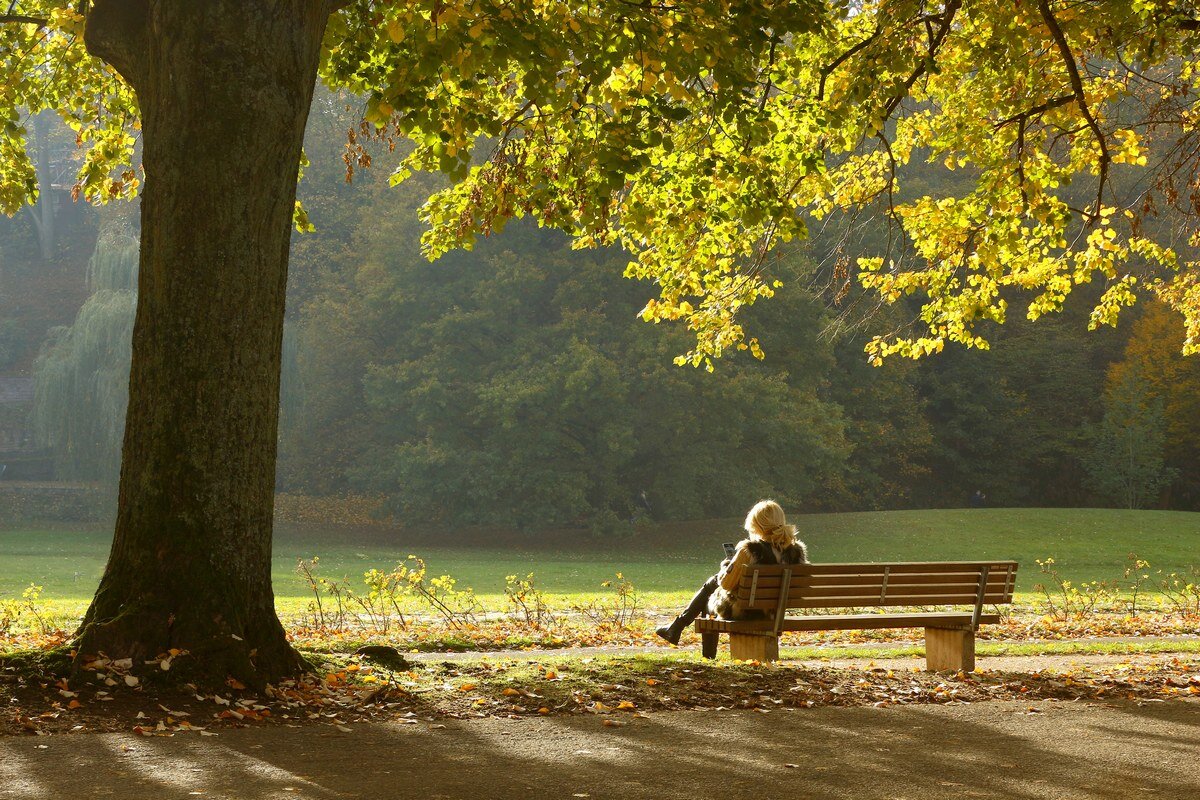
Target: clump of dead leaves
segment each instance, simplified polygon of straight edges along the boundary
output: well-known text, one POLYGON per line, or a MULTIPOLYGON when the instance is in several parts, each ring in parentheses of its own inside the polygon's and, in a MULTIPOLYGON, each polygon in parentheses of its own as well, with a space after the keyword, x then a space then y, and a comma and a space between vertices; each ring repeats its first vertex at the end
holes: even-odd
POLYGON ((552 664, 509 662, 442 665, 439 677, 400 684, 409 691, 423 691, 443 714, 462 717, 496 716, 513 717, 562 713, 600 715, 614 720, 667 709, 751 709, 762 713, 784 708, 810 708, 818 706, 882 706, 939 703, 970 703, 1000 700, 1114 700, 1155 701, 1200 695, 1200 660, 1170 658, 1147 664, 1123 664, 1026 673, 981 670, 967 674, 947 675, 879 666, 855 669, 729 662, 648 664, 640 659, 603 658, 552 664))
MULTIPOLYGON (((221 692, 203 692, 189 686, 169 690, 145 685, 128 672, 132 664, 99 659, 90 666, 99 678, 72 684, 68 679, 6 668, 0 671, 0 684, 12 700, 0 713, 0 733, 46 735, 70 732, 129 730, 144 736, 219 735, 222 730, 253 725, 327 725, 348 733, 362 722, 443 725, 445 720, 490 717, 514 718, 563 714, 595 716, 603 726, 618 727, 657 711, 686 709, 771 711, 829 706, 878 706, 969 703, 1003 700, 1160 702, 1200 697, 1200 659, 1173 657, 1028 672, 980 670, 965 674, 942 674, 877 665, 856 669, 724 661, 708 662, 634 656, 531 661, 515 659, 423 662, 398 672, 351 657, 330 657, 316 673, 254 693, 232 678, 221 692)), ((166 653, 164 661, 185 655, 166 653)))

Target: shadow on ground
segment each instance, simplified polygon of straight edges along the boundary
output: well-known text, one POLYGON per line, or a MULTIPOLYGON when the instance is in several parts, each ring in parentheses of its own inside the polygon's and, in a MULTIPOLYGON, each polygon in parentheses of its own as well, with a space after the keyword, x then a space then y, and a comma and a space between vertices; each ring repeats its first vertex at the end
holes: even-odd
POLYGON ((0 739, 0 799, 47 800, 66 797, 178 798, 471 798, 477 800, 508 798, 756 798, 766 796, 805 798, 1006 798, 1128 798, 1137 796, 1179 800, 1200 797, 1200 703, 1176 701, 1139 706, 1066 703, 1009 703, 885 708, 829 708, 761 713, 724 711, 663 713, 608 728, 595 716, 451 722, 446 726, 376 724, 354 726, 350 733, 323 726, 254 728, 223 732, 217 737, 146 738, 124 733, 0 739))

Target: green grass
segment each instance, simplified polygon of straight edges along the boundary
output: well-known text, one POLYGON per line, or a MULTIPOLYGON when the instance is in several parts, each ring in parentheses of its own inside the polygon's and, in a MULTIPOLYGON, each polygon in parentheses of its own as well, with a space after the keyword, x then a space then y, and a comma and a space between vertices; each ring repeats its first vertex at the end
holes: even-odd
MULTIPOLYGON (((639 588, 647 605, 678 605, 715 567, 721 555, 720 542, 739 538, 737 520, 664 524, 632 538, 606 542, 557 534, 539 550, 533 539, 504 534, 505 539, 521 544, 499 547, 484 531, 444 537, 481 543, 446 547, 435 534, 379 531, 278 531, 274 564, 275 589, 282 608, 301 606, 306 590, 293 569, 298 558, 320 555, 323 575, 356 579, 370 567, 386 568, 412 552, 425 558, 432 574, 450 573, 490 603, 498 603, 506 575, 534 572, 539 586, 547 593, 581 598, 603 592, 599 584, 620 571, 639 588)), ((1119 577, 1127 554, 1133 551, 1151 563, 1151 570, 1184 571, 1189 564, 1200 564, 1200 513, 1082 509, 974 509, 801 515, 795 519, 815 561, 1014 559, 1022 563, 1018 589, 1027 592, 1041 579, 1034 559, 1053 555, 1064 576, 1076 581, 1119 577)), ((44 586, 44 597, 65 605, 86 603, 101 576, 111 537, 107 530, 0 530, 0 598, 17 596, 30 582, 44 586)))
MULTIPOLYGON (((1108 642, 1100 640, 1082 639, 1078 640, 1017 642, 995 641, 976 641, 976 655, 981 656, 1109 655, 1127 655, 1165 653, 1200 653, 1200 641, 1187 640, 1129 641, 1108 642)), ((913 644, 900 646, 838 647, 781 647, 781 659, 794 660, 892 659, 924 657, 924 645, 913 644)))

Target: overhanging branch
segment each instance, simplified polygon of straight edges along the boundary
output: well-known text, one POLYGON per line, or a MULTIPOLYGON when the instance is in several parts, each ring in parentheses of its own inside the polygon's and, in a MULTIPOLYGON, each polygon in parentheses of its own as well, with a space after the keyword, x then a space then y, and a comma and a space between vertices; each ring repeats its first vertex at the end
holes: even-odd
POLYGON ((1058 49, 1072 89, 1073 95, 1083 117, 1094 136, 1100 151, 1098 167, 1099 179, 1095 211, 1090 217, 1089 222, 1094 222, 1100 215, 1111 157, 1104 134, 1093 114, 1088 103, 1081 76, 1075 58, 1065 34, 1060 26, 1049 5, 1049 0, 1038 0, 1039 11, 1058 49))
POLYGON ((42 27, 47 27, 50 21, 46 18, 17 14, 0 14, 0 24, 8 23, 11 24, 33 24, 42 27))

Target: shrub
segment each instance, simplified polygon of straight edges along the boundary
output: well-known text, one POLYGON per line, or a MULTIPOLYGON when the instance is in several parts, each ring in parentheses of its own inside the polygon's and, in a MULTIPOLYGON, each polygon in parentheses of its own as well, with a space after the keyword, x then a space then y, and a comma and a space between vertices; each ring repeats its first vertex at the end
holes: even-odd
POLYGON ((18 628, 32 628, 35 622, 43 634, 49 630, 44 610, 39 602, 43 587, 32 583, 22 593, 20 599, 0 600, 0 635, 6 635, 18 628))
POLYGON ((640 599, 637 590, 631 581, 618 572, 613 580, 603 581, 601 586, 612 590, 612 594, 609 598, 594 600, 583 606, 575 605, 573 609, 595 624, 619 628, 627 628, 638 616, 640 599))
POLYGON ((534 573, 530 572, 525 578, 520 578, 516 575, 507 575, 505 581, 505 594, 511 616, 533 627, 540 627, 554 624, 555 619, 549 608, 544 593, 535 586, 534 573))

